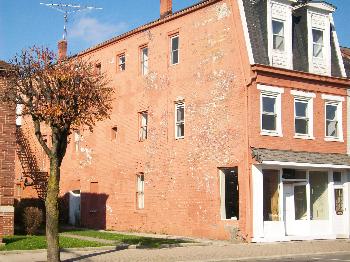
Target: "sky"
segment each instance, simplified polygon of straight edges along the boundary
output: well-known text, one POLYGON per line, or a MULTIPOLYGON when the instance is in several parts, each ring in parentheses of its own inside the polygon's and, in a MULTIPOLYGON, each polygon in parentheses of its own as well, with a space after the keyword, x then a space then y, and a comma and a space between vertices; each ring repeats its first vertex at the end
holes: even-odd
MULTIPOLYGON (((69 16, 68 27, 68 54, 75 54, 87 48, 144 24, 159 18, 159 0, 43 0, 0 0, 0 60, 7 61, 22 49, 35 45, 48 47, 53 50, 57 50, 57 42, 62 39, 63 29, 63 14, 39 3, 62 3, 77 4, 102 8, 102 10, 95 10, 79 12, 69 16)), ((350 32, 349 28, 350 0, 329 0, 326 1, 338 7, 334 14, 335 23, 340 45, 350 47, 350 32)), ((173 0, 173 11, 179 10, 199 2, 199 0, 173 0)))

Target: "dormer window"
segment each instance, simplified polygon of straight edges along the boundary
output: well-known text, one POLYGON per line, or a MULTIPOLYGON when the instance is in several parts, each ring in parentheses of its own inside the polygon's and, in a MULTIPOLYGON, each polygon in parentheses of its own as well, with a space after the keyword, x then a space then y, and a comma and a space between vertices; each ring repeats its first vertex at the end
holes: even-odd
POLYGON ((272 0, 268 1, 268 18, 267 16, 268 22, 267 21, 268 31, 268 51, 269 55, 270 65, 277 67, 289 69, 293 69, 292 60, 292 8, 291 4, 295 1, 290 0, 290 3, 286 1, 283 3, 277 0, 272 0))
POLYGON ((272 21, 273 37, 273 48, 274 50, 283 51, 285 50, 285 46, 284 27, 284 22, 275 20, 272 21))
POLYGON ((323 31, 315 29, 312 29, 313 45, 313 57, 319 58, 323 58, 323 50, 324 46, 323 39, 323 31))

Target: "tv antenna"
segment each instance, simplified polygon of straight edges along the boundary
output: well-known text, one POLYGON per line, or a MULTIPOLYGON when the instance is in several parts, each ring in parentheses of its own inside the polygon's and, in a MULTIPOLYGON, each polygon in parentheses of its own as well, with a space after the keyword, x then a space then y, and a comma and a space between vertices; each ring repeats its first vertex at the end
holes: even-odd
POLYGON ((55 3, 39 3, 41 4, 54 9, 59 12, 64 14, 64 25, 63 36, 63 40, 66 40, 67 36, 67 29, 68 19, 68 15, 79 12, 87 10, 102 10, 103 8, 96 7, 90 6, 75 5, 71 4, 55 3))

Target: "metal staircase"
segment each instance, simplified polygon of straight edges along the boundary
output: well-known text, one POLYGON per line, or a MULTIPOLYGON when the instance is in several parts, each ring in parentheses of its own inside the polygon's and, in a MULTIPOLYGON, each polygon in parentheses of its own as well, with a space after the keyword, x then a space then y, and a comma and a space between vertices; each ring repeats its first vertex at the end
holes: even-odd
POLYGON ((48 176, 48 172, 42 171, 39 167, 37 160, 36 155, 32 152, 30 143, 26 137, 23 131, 21 126, 17 126, 16 131, 16 142, 17 146, 16 148, 17 154, 21 164, 23 171, 23 178, 25 178, 24 186, 32 186, 36 191, 39 198, 43 200, 46 198, 47 186, 48 176), (28 177, 29 179, 32 182, 28 182, 28 177))

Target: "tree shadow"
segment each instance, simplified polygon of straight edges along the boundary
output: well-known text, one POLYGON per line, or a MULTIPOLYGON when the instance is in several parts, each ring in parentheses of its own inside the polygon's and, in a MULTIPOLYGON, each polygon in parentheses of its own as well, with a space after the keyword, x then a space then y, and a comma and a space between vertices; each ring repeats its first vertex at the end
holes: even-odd
MULTIPOLYGON (((92 251, 90 251, 95 253, 93 253, 84 255, 69 259, 65 260, 61 260, 67 262, 79 261, 94 257, 103 255, 116 252, 127 249, 129 247, 125 246, 118 246, 114 249, 105 251, 98 252, 92 251)), ((63 252, 75 255, 79 255, 77 253, 69 250, 63 250, 63 252)))

